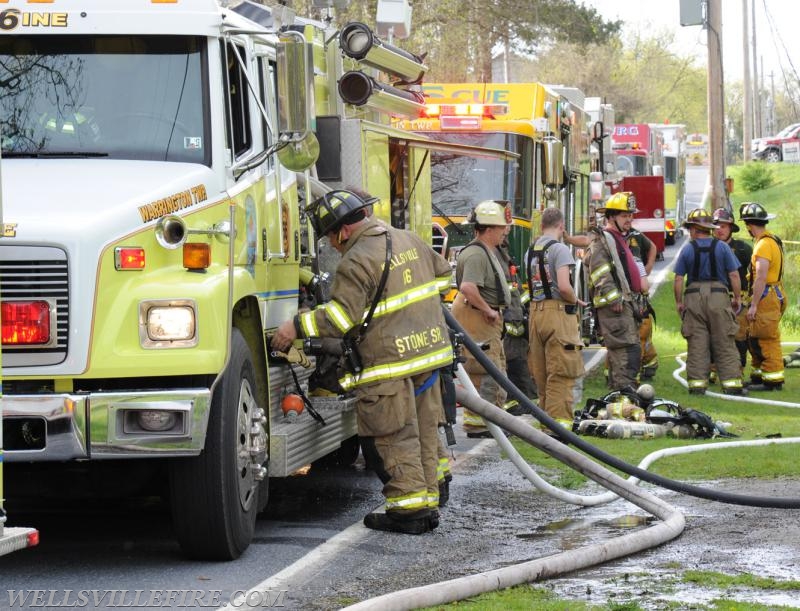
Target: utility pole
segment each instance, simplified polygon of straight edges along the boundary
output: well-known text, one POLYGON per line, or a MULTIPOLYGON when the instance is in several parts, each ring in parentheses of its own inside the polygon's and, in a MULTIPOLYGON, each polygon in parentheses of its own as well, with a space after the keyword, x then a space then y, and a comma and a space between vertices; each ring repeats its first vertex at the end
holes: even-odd
POLYGON ((750 81, 750 69, 748 19, 748 0, 742 0, 743 14, 743 69, 743 146, 743 161, 747 162, 751 160, 751 145, 753 137, 752 122, 753 117, 752 108, 752 91, 750 81))
POLYGON ((755 0, 752 0, 752 55, 753 67, 752 82, 753 100, 754 130, 755 137, 759 138, 764 136, 763 124, 762 119, 763 114, 761 97, 759 94, 759 76, 757 54, 756 23, 755 0))
POLYGON ((706 16, 708 59, 708 82, 707 89, 708 111, 709 155, 710 159, 709 178, 711 189, 711 198, 710 205, 712 209, 729 207, 727 195, 724 186, 725 163, 724 158, 724 95, 722 61, 721 0, 707 0, 706 9, 706 16))

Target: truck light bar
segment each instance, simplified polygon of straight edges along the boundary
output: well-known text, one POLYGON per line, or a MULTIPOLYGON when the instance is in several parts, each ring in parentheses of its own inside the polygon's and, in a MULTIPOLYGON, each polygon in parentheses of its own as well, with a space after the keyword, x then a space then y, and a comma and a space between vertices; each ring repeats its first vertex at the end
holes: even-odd
POLYGON ((50 324, 51 320, 50 305, 47 301, 3 301, 1 314, 2 320, 2 345, 38 345, 50 343, 50 324))
POLYGON ((431 118, 435 117, 456 116, 466 116, 486 118, 494 118, 498 115, 504 115, 508 114, 508 106, 504 104, 485 104, 472 103, 468 104, 427 104, 425 108, 425 116, 431 118))

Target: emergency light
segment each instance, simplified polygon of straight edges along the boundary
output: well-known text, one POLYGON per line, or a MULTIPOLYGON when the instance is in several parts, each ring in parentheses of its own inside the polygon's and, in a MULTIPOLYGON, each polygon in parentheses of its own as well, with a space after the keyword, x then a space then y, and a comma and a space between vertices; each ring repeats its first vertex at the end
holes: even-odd
POLYGON ((38 345, 50 343, 51 315, 50 304, 46 301, 3 301, 1 314, 2 320, 2 345, 38 345))

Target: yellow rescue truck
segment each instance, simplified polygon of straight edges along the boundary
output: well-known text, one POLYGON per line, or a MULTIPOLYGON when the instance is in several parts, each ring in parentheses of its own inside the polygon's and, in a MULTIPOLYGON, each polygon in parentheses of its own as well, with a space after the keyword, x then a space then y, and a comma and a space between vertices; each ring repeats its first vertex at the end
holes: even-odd
POLYGON ((17 0, 0 10, 0 81, 11 84, 0 97, 5 215, 0 251, 2 302, 5 460, 13 494, 25 495, 27 482, 35 481, 34 499, 163 493, 170 503, 177 538, 186 555, 211 559, 236 559, 251 543, 257 514, 267 503, 268 477, 283 477, 324 457, 352 463, 359 451, 352 399, 336 394, 309 398, 308 408, 295 418, 284 417, 285 396, 307 391, 316 360, 296 365, 268 351, 269 333, 301 307, 323 301, 336 258, 319 247, 305 216, 305 204, 334 187, 360 187, 381 199, 373 213, 430 238, 430 150, 438 144, 390 126, 390 115, 419 113, 422 95, 386 81, 419 82, 426 68, 418 57, 382 43, 364 24, 333 25, 297 17, 288 7, 210 0, 17 0))

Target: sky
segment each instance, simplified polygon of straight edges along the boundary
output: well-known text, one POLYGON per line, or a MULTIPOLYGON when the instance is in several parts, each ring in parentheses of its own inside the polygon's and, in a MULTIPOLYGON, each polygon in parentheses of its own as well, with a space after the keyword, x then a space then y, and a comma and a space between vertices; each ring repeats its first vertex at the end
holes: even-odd
MULTIPOLYGON (((751 0, 747 0, 749 26, 752 30, 752 6, 755 1, 756 38, 759 74, 762 60, 765 84, 769 88, 769 74, 774 72, 776 87, 780 86, 784 73, 800 72, 800 0, 751 0)), ((607 20, 624 20, 623 32, 631 33, 668 30, 675 34, 675 43, 671 50, 680 54, 690 53, 698 56, 699 66, 707 63, 707 31, 701 26, 680 26, 680 0, 576 0, 586 6, 594 8, 607 20)), ((723 72, 726 82, 742 81, 744 59, 742 22, 743 0, 720 0, 722 7, 723 72)), ((752 79, 752 58, 750 68, 752 79)))

